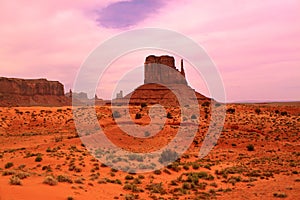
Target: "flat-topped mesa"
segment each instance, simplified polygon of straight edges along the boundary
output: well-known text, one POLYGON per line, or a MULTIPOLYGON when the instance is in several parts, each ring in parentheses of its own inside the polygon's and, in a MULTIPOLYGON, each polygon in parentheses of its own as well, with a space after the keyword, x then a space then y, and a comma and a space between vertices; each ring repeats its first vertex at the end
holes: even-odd
POLYGON ((64 85, 57 81, 49 81, 45 79, 26 79, 10 78, 0 77, 0 93, 5 94, 13 94, 29 96, 40 95, 64 96, 64 85))
POLYGON ((57 81, 49 81, 45 79, 26 79, 10 78, 0 77, 0 106, 62 106, 71 105, 71 98, 65 96, 64 91, 64 85, 57 81))
POLYGON ((175 66, 175 61, 174 57, 166 55, 161 56, 157 56, 151 55, 146 58, 144 66, 144 82, 145 84, 152 83, 156 83, 164 85, 165 83, 166 85, 173 84, 183 84, 187 85, 187 82, 185 78, 185 74, 183 64, 183 60, 181 60, 181 71, 178 70, 175 66))

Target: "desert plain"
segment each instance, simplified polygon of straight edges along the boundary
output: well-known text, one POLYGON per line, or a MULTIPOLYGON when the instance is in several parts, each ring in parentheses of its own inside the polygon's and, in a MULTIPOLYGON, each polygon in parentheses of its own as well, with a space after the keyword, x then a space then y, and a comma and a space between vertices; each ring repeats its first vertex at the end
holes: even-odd
MULTIPOLYGON (((203 158, 199 159, 198 155, 209 125, 211 104, 200 105, 199 129, 192 143, 180 158, 161 169, 143 173, 125 172, 111 168, 102 163, 85 147, 77 133, 73 117, 72 107, 0 107, 0 200, 21 199, 59 199, 63 200, 92 199, 106 200, 121 199, 224 199, 298 199, 300 195, 300 102, 286 103, 232 104, 226 104, 226 118, 220 137, 212 150, 203 158)), ((142 152, 148 152, 156 150, 168 144, 176 134, 179 127, 180 117, 180 109, 175 107, 167 107, 168 116, 162 129, 158 134, 147 138, 135 138, 123 132, 114 121, 111 109, 109 105, 93 107, 97 114, 97 118, 107 137, 116 145, 129 151, 142 152)), ((136 105, 130 107, 130 115, 135 123, 141 125, 149 123, 149 110, 152 105, 136 105)), ((151 164, 143 157, 129 157, 128 162, 134 161, 143 164, 151 164)))

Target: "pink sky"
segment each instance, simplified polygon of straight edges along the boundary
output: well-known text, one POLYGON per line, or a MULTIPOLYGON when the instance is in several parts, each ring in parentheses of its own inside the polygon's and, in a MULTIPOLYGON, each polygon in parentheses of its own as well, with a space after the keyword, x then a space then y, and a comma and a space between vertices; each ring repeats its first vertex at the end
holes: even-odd
MULTIPOLYGON (((58 80, 64 84, 66 91, 72 87, 78 70, 91 51, 104 41, 116 34, 135 28, 153 27, 174 30, 191 38, 205 49, 218 68, 223 78, 227 101, 270 100, 275 101, 300 101, 300 95, 300 2, 296 0, 267 0, 263 1, 255 0, 223 0, 215 1, 193 0, 164 1, 135 0, 124 2, 103 0, 99 1, 95 0, 84 1, 80 0, 43 1, 33 0, 24 1, 2 0, 0 8, 0 21, 1 25, 0 34, 0 76, 28 78, 39 78, 44 77, 50 80, 58 80)), ((145 52, 141 52, 133 56, 129 56, 122 59, 129 66, 142 65, 145 57, 145 52)), ((190 84, 198 91, 208 95, 203 83, 195 78, 191 70, 186 73, 190 84)), ((106 90, 99 90, 98 97, 110 98, 113 82, 117 81, 112 78, 105 86, 106 90)), ((111 74, 117 73, 120 67, 115 62, 111 69, 111 74)), ((154 54, 159 52, 148 52, 154 54)))

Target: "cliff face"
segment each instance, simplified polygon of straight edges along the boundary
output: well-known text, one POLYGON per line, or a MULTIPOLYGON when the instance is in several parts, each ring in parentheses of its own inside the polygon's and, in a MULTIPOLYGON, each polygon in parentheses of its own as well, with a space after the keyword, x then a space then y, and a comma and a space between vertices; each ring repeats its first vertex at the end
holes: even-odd
POLYGON ((0 77, 0 106, 31 106, 35 105, 46 106, 59 106, 70 105, 70 98, 65 97, 64 92, 64 85, 57 81, 49 81, 45 79, 24 79, 10 78, 0 77))
POLYGON ((183 84, 187 85, 187 80, 186 82, 185 75, 183 66, 183 62, 181 62, 181 71, 177 70, 175 66, 175 61, 174 57, 168 56, 167 55, 158 57, 153 55, 151 55, 146 58, 144 66, 145 77, 144 82, 146 84, 150 83, 171 84, 183 84))
POLYGON ((26 80, 24 79, 8 78, 0 77, 0 93, 5 94, 13 94, 29 96, 38 95, 49 95, 60 96, 64 95, 64 88, 63 84, 62 84, 57 81, 49 81, 45 79, 30 79, 26 80))

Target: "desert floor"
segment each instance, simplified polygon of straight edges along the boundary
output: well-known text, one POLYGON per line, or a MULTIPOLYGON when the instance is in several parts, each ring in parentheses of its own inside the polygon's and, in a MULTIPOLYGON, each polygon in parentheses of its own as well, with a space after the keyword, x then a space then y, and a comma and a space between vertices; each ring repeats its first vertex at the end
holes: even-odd
MULTIPOLYGON (((0 107, 0 200, 41 199, 97 199, 101 200, 110 199, 257 199, 299 199, 300 193, 300 103, 271 103, 269 104, 232 104, 226 105, 226 120, 220 137, 215 146, 209 154, 200 160, 198 155, 210 122, 210 105, 201 105, 200 119, 192 119, 199 125, 196 136, 186 152, 176 162, 170 163, 165 167, 151 172, 139 173, 133 171, 129 173, 110 168, 95 158, 82 142, 76 131, 71 107, 0 107)), ((145 153, 157 150, 168 144, 175 136, 179 128, 181 120, 179 108, 166 108, 170 114, 169 118, 165 118, 165 125, 158 134, 145 138, 135 138, 123 132, 112 118, 112 112, 108 106, 96 107, 96 117, 109 140, 118 146, 128 151, 145 153)), ((133 121, 140 125, 150 124, 149 112, 150 106, 131 106, 130 113, 133 121)), ((127 162, 154 166, 159 163, 149 163, 146 157, 129 157, 127 162)), ((121 111, 119 118, 124 125, 128 119, 122 119, 123 115, 121 111)), ((89 124, 89 114, 84 123, 89 124)), ((113 162, 120 162, 115 155, 113 162)), ((89 113, 82 110, 81 116, 89 113)))

